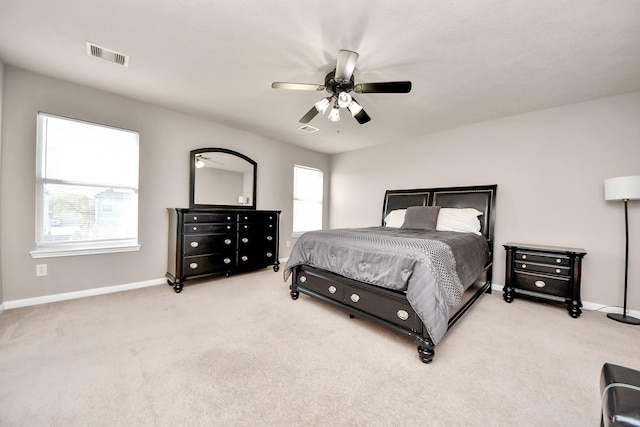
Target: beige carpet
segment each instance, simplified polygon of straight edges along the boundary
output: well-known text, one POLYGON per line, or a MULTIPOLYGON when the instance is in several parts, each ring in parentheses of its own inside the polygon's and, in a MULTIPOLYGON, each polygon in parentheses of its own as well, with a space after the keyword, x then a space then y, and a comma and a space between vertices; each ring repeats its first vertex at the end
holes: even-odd
POLYGON ((604 361, 640 368, 640 328, 613 322, 602 313, 585 312, 580 319, 571 319, 562 307, 522 300, 507 305, 498 293, 484 296, 477 305, 447 336, 437 348, 435 361, 428 366, 419 361, 415 343, 303 296, 297 301, 291 300, 281 274, 268 270, 189 285, 178 295, 167 285, 34 307, 7 310, 0 318, 0 426, 53 426, 294 425, 394 426, 403 425, 444 426, 599 426, 599 374, 604 361))

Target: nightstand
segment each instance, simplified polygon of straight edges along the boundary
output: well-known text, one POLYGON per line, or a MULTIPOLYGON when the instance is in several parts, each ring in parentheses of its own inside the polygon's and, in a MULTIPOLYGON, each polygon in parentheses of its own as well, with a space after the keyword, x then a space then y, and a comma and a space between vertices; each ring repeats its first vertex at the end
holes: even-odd
POLYGON ((511 243, 507 243, 502 246, 507 250, 505 281, 503 297, 506 302, 511 303, 516 295, 529 296, 553 301, 566 303, 570 317, 576 318, 580 316, 582 307, 580 286, 582 258, 586 255, 585 249, 562 247, 511 243))

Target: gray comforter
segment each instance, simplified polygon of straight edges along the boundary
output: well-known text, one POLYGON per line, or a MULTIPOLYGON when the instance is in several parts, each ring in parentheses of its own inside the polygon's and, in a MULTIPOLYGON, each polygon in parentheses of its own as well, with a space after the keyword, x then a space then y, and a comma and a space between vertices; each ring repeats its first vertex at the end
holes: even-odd
POLYGON ((485 237, 469 233, 412 230, 383 227, 325 230, 304 233, 294 245, 283 274, 287 282, 293 267, 300 265, 312 266, 363 282, 382 287, 406 292, 407 299, 423 322, 436 345, 447 331, 450 309, 459 304, 464 290, 470 286, 482 271, 488 259, 488 245, 485 237))

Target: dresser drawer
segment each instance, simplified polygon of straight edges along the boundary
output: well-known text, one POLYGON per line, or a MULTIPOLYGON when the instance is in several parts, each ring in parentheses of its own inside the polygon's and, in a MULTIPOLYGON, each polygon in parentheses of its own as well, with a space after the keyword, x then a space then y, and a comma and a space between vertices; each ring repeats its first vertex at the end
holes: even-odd
POLYGON ((239 250, 238 255, 238 267, 243 269, 250 268, 261 267, 276 263, 275 250, 267 249, 266 248, 262 250, 254 248, 250 248, 246 250, 239 250))
POLYGON ((275 225, 277 223, 278 217, 277 213, 267 212, 247 212, 245 213, 240 213, 238 216, 238 222, 242 224, 243 223, 256 223, 271 224, 275 225))
POLYGON ((276 239, 275 238, 275 232, 255 233, 250 233, 241 231, 238 235, 238 245, 240 249, 245 247, 270 248, 275 248, 276 239))
POLYGON ((265 233, 270 232, 274 233, 277 228, 275 223, 239 223, 238 226, 240 232, 263 232, 265 233))
POLYGON ((188 224, 184 224, 183 230, 184 234, 197 233, 224 233, 235 232, 235 224, 206 223, 190 223, 188 224))
POLYGON ((346 285, 344 289, 344 298, 343 302, 348 305, 374 315, 380 318, 395 324, 400 325, 413 331, 419 331, 422 327, 421 321, 410 306, 400 298, 396 299, 391 297, 381 300, 381 294, 361 288, 346 285))
POLYGON ((556 275, 563 276, 570 276, 570 268, 565 266, 544 264, 531 262, 515 261, 514 264, 514 269, 517 271, 529 271, 533 273, 539 273, 556 275))
POLYGON ((232 223, 236 221, 236 214, 222 213, 188 213, 184 215, 184 223, 209 223, 213 222, 220 223, 232 223))
POLYGON ((558 254, 547 253, 533 252, 519 250, 515 252, 514 258, 518 262, 523 261, 529 263, 539 263, 559 266, 568 267, 570 266, 570 257, 564 255, 558 254))
POLYGON ((343 301, 343 285, 339 283, 333 283, 324 278, 303 270, 297 275, 296 284, 301 287, 305 288, 332 299, 341 302, 343 301))
POLYGON ((189 256, 183 258, 183 274, 185 277, 230 271, 235 261, 233 252, 228 253, 197 256, 189 256))
POLYGON ((565 298, 570 297, 570 282, 569 278, 554 277, 546 275, 530 274, 517 271, 514 274, 514 285, 519 288, 535 292, 538 292, 565 298))
POLYGON ((184 236, 183 247, 183 255, 187 256, 191 255, 217 253, 221 252, 226 253, 234 250, 236 246, 236 239, 235 234, 190 234, 184 236))

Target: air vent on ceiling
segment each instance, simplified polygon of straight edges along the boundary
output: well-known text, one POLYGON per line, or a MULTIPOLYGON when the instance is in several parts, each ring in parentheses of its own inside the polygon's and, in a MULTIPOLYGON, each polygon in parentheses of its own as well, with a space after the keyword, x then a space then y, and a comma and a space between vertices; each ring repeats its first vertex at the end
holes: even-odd
POLYGON ((304 125, 298 128, 298 129, 304 132, 309 133, 313 133, 318 131, 319 129, 310 125, 304 125))
POLYGON ((90 56, 114 63, 124 67, 128 68, 130 60, 129 56, 114 51, 97 45, 86 41, 86 46, 87 54, 90 56))

